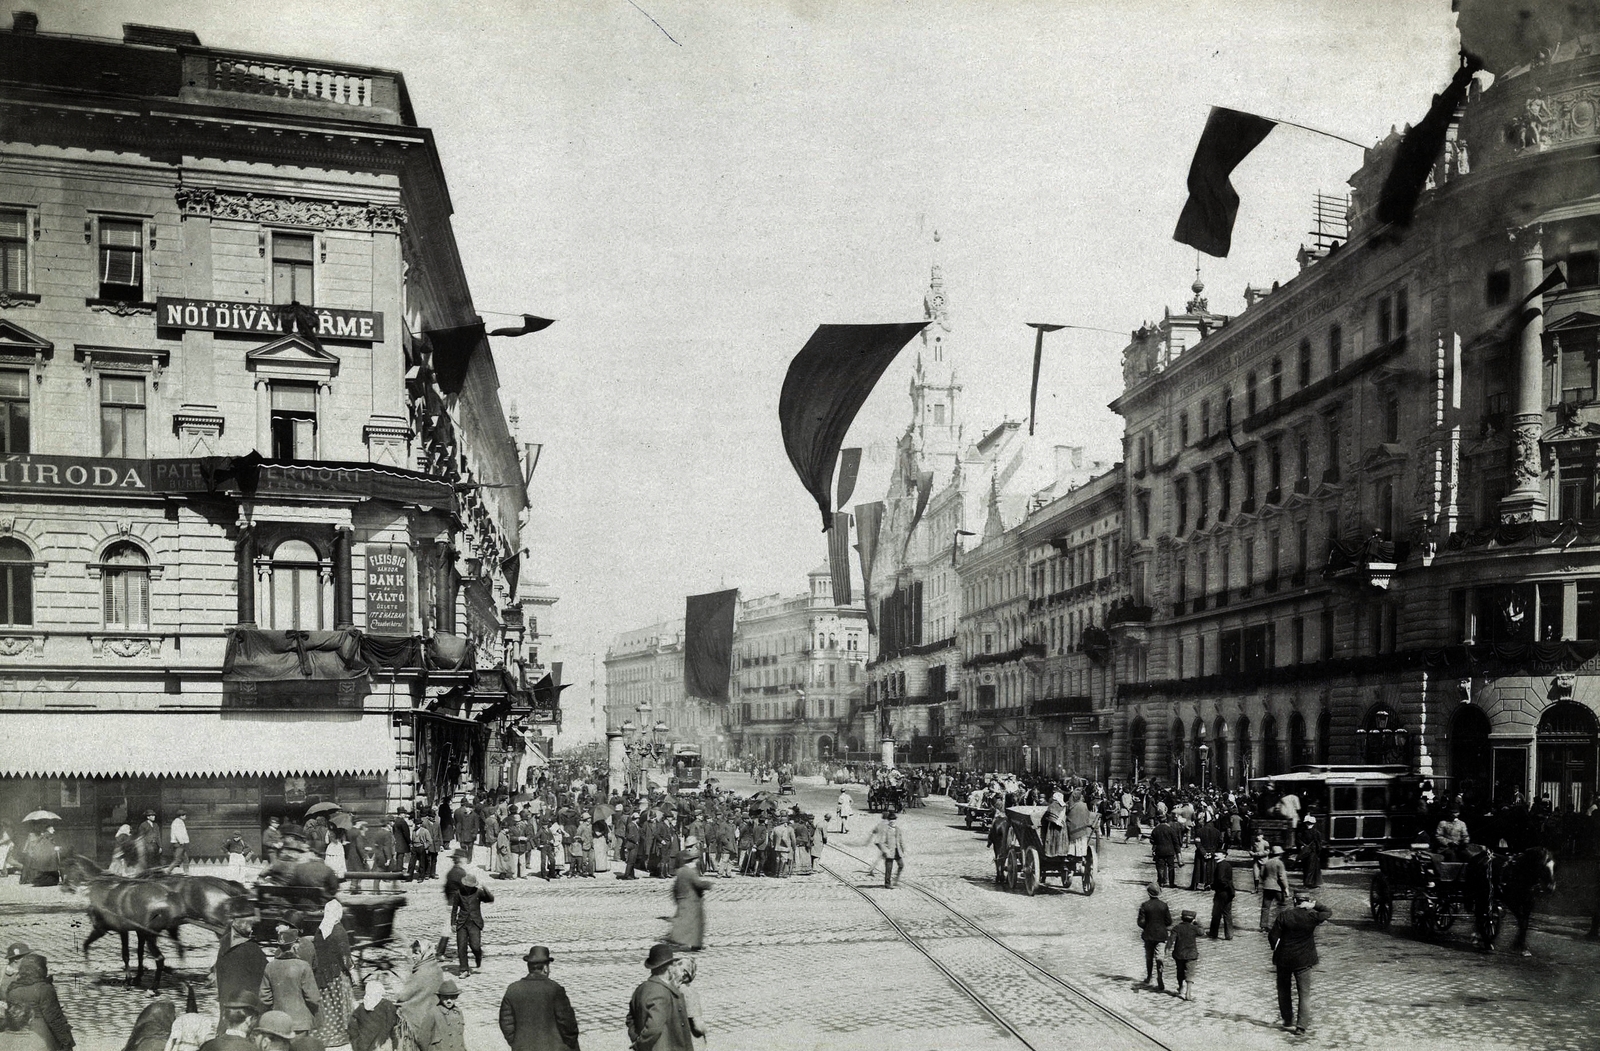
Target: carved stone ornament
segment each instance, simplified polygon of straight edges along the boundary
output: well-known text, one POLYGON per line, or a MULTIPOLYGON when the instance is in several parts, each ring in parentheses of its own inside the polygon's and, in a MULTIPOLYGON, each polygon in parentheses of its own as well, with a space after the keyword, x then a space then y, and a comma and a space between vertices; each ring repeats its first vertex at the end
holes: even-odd
POLYGON ((1540 475, 1540 441, 1542 427, 1537 420, 1530 423, 1518 422, 1512 432, 1512 474, 1513 488, 1519 490, 1534 490, 1538 488, 1540 475))
POLYGON ((35 296, 13 294, 10 290, 0 290, 0 309, 9 309, 17 307, 32 307, 37 305, 38 300, 35 296))
MULTIPOLYGON (((97 658, 103 658, 107 653, 126 659, 152 654, 152 640, 147 638, 90 636, 92 654, 97 658)), ((159 650, 155 650, 153 655, 159 655, 159 650)))
POLYGON ((402 206, 369 202, 328 200, 260 195, 233 191, 197 187, 177 189, 175 198, 183 216, 200 216, 293 226, 377 232, 401 232, 409 218, 402 206))
POLYGON ((7 657, 16 657, 26 655, 33 645, 33 638, 29 636, 6 636, 0 638, 0 656, 7 657))
POLYGON ((154 317, 155 309, 155 304, 126 301, 101 300, 89 303, 89 308, 93 311, 99 313, 105 313, 120 317, 127 317, 145 315, 154 317))

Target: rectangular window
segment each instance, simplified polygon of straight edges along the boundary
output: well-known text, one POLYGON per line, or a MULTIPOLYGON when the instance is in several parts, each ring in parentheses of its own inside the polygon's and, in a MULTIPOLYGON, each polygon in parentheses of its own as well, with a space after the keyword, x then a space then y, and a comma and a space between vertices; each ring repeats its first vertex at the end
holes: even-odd
POLYGON ((1246 375, 1245 383, 1246 393, 1246 416, 1254 416, 1257 409, 1258 386, 1256 373, 1251 372, 1246 375))
POLYGON ((1564 270, 1568 288, 1592 287, 1600 284, 1600 252, 1591 250, 1569 253, 1564 270))
POLYGON ((932 406, 933 421, 934 425, 945 425, 945 406, 941 403, 937 403, 932 406))
POLYGON ((1337 415, 1328 415, 1326 419, 1325 435, 1326 467, 1322 478, 1325 483, 1335 484, 1339 482, 1341 475, 1340 465, 1341 453, 1341 426, 1337 415))
POLYGON ((1394 301, 1394 319, 1393 338, 1402 342, 1406 339, 1409 326, 1409 294, 1407 288, 1402 287, 1396 290, 1394 301))
POLYGON ((1197 507, 1196 514, 1196 526, 1201 529, 1205 528, 1209 520, 1209 501, 1210 481, 1209 472, 1204 469, 1198 469, 1195 475, 1195 490, 1197 507))
POLYGON ((1330 608, 1321 612, 1320 637, 1321 659, 1326 660, 1332 660, 1335 651, 1334 634, 1334 610, 1330 608))
POLYGON ((1595 402, 1596 386, 1595 376, 1597 353, 1595 329, 1563 333, 1556 344, 1560 349, 1561 402, 1570 405, 1583 405, 1595 402))
POLYGON ((143 223, 137 220, 99 219, 99 271, 100 299, 138 302, 143 300, 144 245, 143 223))
POLYGON ((30 452, 31 416, 29 372, 25 370, 0 369, 0 454, 25 454, 30 452))
POLYGON ((1600 579, 1578 580, 1576 590, 1576 636, 1578 640, 1589 641, 1600 640, 1600 579))
POLYGON ((1226 521, 1231 511, 1232 497, 1232 462, 1230 457, 1217 462, 1216 470, 1219 487, 1219 497, 1217 513, 1218 522, 1226 521))
POLYGON ((1374 518, 1376 531, 1385 539, 1392 539, 1395 534, 1395 522, 1396 516, 1394 484, 1392 478, 1378 481, 1374 486, 1374 518))
POLYGON ((1378 299, 1376 306, 1376 314, 1377 342, 1380 347, 1389 343, 1393 334, 1394 322, 1392 302, 1390 298, 1386 296, 1378 299))
POLYGON ((1206 399, 1202 399, 1199 406, 1201 435, 1202 439, 1210 437, 1211 432, 1211 421, 1210 402, 1206 399))
POLYGON ((1228 592, 1232 584, 1231 545, 1224 544, 1219 553, 1219 605, 1226 602, 1228 592))
POLYGON ((100 379, 102 439, 102 455, 108 457, 143 458, 147 456, 146 433, 146 394, 144 377, 102 375, 100 379))
POLYGON ((1179 637, 1176 641, 1175 663, 1176 665, 1176 677, 1181 679, 1185 677, 1185 640, 1179 637))
POLYGON ((1309 492, 1311 464, 1310 459, 1310 439, 1303 431, 1296 435, 1297 476, 1295 488, 1297 493, 1305 494, 1309 492))
POLYGON ((1223 675, 1238 675, 1243 668, 1243 638, 1240 629, 1222 631, 1219 636, 1219 672, 1223 675))
POLYGON ((1328 329, 1328 365, 1330 374, 1337 372, 1342 365, 1342 326, 1336 322, 1328 329))
POLYGON ((1181 447, 1187 447, 1190 442, 1189 419, 1186 411, 1179 414, 1179 438, 1181 447))
POLYGON ((1141 491, 1136 494, 1136 514, 1139 539, 1148 539, 1150 530, 1150 495, 1148 491, 1141 491))
POLYGON ((1248 673, 1255 673, 1273 667, 1271 624, 1263 624, 1245 628, 1242 632, 1242 654, 1243 670, 1248 673))
POLYGON ((1241 469, 1243 484, 1243 499, 1242 510, 1246 513, 1253 513, 1256 509, 1256 458, 1254 449, 1246 450, 1240 454, 1241 469))
POLYGON ((1281 497, 1282 463, 1282 444, 1280 438, 1274 437, 1267 442, 1267 474, 1268 502, 1277 502, 1281 497))
POLYGON ((1176 526, 1175 535, 1180 536, 1184 535, 1187 530, 1188 510, 1188 494, 1187 483, 1185 479, 1176 479, 1174 483, 1174 495, 1176 518, 1176 526))
POLYGON ((1538 640, 1542 642, 1556 642, 1561 640, 1563 627, 1563 602, 1564 582, 1539 582, 1537 589, 1538 611, 1538 640))
POLYGON ((33 586, 34 570, 30 553, 20 541, 0 538, 0 626, 25 626, 33 624, 33 586))
POLYGON ((1245 538, 1243 545, 1242 586, 1248 591, 1254 583, 1256 566, 1256 544, 1254 538, 1245 538))
POLYGON ((1312 371, 1312 347, 1310 339, 1302 339, 1299 345, 1297 364, 1299 387, 1305 387, 1311 383, 1312 371))
POLYGON ((0 291, 23 293, 28 293, 28 213, 18 210, 0 210, 0 291))
POLYGON ((278 304, 298 303, 308 305, 314 304, 313 262, 314 258, 314 238, 309 235, 274 233, 272 237, 272 274, 274 302, 278 304))
POLYGON ((1559 490, 1559 518, 1564 521, 1586 520, 1592 517, 1595 507, 1593 477, 1593 465, 1583 469, 1583 473, 1566 477, 1567 465, 1563 464, 1563 474, 1559 490))
POLYGON ((1296 529, 1296 567, 1298 572, 1303 575, 1309 567, 1309 529, 1307 523, 1299 522, 1296 529))
POLYGON ((1305 622, 1303 617, 1296 616, 1292 619, 1291 623, 1293 646, 1293 661, 1297 664, 1304 663, 1306 658, 1305 639, 1305 622))
POLYGON ((1383 640, 1383 606, 1375 605, 1370 608, 1368 619, 1369 636, 1368 641, 1369 653, 1375 655, 1382 652, 1383 640))
POLYGON ((312 460, 316 458, 315 442, 316 432, 316 384, 275 381, 271 385, 271 426, 273 458, 283 460, 312 460))

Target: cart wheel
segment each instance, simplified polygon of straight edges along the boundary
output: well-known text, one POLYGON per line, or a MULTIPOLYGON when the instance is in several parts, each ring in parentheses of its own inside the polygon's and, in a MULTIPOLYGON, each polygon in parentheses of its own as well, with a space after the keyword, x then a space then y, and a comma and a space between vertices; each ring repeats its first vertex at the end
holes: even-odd
POLYGON ((1386 878, 1381 873, 1373 877, 1369 892, 1369 910, 1375 925, 1381 929, 1387 929, 1391 926, 1393 911, 1393 898, 1386 878))
POLYGON ((1023 891, 1029 896, 1035 895, 1042 881, 1042 863, 1038 849, 1029 847, 1024 854, 1021 874, 1023 891))
POLYGON ((1492 948, 1497 940, 1502 928, 1505 911, 1504 906, 1497 903, 1490 907, 1482 925, 1485 938, 1488 946, 1492 948))
POLYGON ((1082 873, 1083 893, 1087 896, 1093 895, 1096 887, 1094 868, 1093 864, 1086 864, 1082 873))
POLYGON ((1455 916, 1440 900, 1426 893, 1419 893, 1412 898, 1411 922, 1412 926, 1431 934, 1442 934, 1448 931, 1454 922, 1455 916))
POLYGON ((1007 852, 1006 861, 1006 886, 1008 890, 1015 891, 1019 888, 1021 863, 1018 850, 1014 848, 1007 852))

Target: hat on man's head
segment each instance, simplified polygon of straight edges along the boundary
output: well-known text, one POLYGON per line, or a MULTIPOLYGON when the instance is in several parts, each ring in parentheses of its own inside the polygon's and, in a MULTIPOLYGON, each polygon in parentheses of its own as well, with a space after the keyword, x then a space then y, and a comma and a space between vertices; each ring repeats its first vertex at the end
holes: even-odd
POLYGON ((552 957, 548 947, 540 945, 535 945, 522 957, 528 964, 550 964, 552 957))
POLYGON ((260 1011, 260 1002, 252 992, 242 991, 232 994, 226 1002, 219 1004, 223 1009, 234 1008, 242 1008, 254 1011, 260 1011))
POLYGON ((152 809, 147 809, 143 815, 146 818, 153 818, 157 816, 155 811, 152 809))
POLYGON ((1312 895, 1308 892, 1304 890, 1295 890, 1293 896, 1293 900, 1297 904, 1314 901, 1312 895))
POLYGON ((437 995, 440 999, 445 998, 455 997, 459 995, 459 987, 453 978, 449 977, 445 977, 438 988, 437 995))
POLYGON ((300 931, 297 927, 287 924, 281 924, 276 928, 276 932, 279 942, 283 944, 293 944, 297 943, 301 935, 300 931))
POLYGON ((300 824, 292 823, 285 823, 279 830, 280 834, 286 838, 305 839, 305 833, 304 829, 300 824))
POLYGON ((896 811, 890 810, 885 815, 887 820, 893 821, 897 820, 898 815, 896 811))
POLYGON ((255 1033, 267 1033, 288 1040, 293 1038, 295 1034, 294 1020, 287 1012, 276 1010, 271 1010, 262 1015, 255 1024, 255 1033))
POLYGON ((1282 845, 1275 844, 1271 848, 1271 852, 1272 856, 1278 856, 1284 854, 1284 849, 1282 845))
POLYGON ((673 948, 670 944, 662 942, 653 945, 645 962, 645 966, 653 972, 671 963, 676 958, 673 948))
POLYGON ((479 883, 477 877, 471 873, 467 873, 463 878, 461 882, 464 887, 474 888, 478 887, 479 883))
POLYGON ((1181 921, 1190 921, 1197 918, 1197 913, 1191 909, 1182 910, 1181 917, 1181 921))
POLYGON ((1160 888, 1158 884, 1154 883, 1149 883, 1146 888, 1148 894, 1152 897, 1158 897, 1160 894, 1160 888))
POLYGON ((1305 824, 1316 824, 1316 817, 1313 815, 1309 815, 1304 818, 1305 824))
POLYGON ((31 954, 32 950, 26 943, 18 941, 9 945, 6 950, 6 957, 7 961, 14 961, 19 959, 24 956, 31 954))

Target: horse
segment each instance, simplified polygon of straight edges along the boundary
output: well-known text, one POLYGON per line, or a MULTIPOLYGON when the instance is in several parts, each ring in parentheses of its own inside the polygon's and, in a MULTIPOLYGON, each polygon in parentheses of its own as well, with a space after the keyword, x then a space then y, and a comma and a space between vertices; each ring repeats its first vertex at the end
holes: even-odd
POLYGON ((1533 955, 1526 947, 1527 933, 1536 896, 1553 892, 1556 888, 1555 857, 1548 847, 1538 846, 1515 855, 1497 857, 1495 865, 1495 891, 1497 900, 1506 907, 1517 922, 1517 933, 1511 949, 1525 956, 1533 955))
POLYGON ((94 928, 82 944, 86 967, 92 943, 114 930, 120 936, 124 969, 124 985, 142 989, 146 950, 154 958, 156 971, 152 991, 158 990, 165 970, 165 958, 158 945, 158 936, 164 932, 174 940, 181 963, 184 950, 178 936, 178 928, 188 918, 182 896, 156 880, 117 876, 104 872, 90 859, 74 854, 63 854, 61 868, 63 889, 74 890, 80 883, 88 887, 89 915, 94 928), (129 979, 129 933, 136 935, 138 972, 129 979))
POLYGON ((234 920, 249 918, 255 914, 255 907, 245 886, 237 882, 214 876, 175 874, 170 873, 153 879, 179 897, 183 904, 184 918, 182 922, 195 924, 220 936, 227 931, 234 920))

